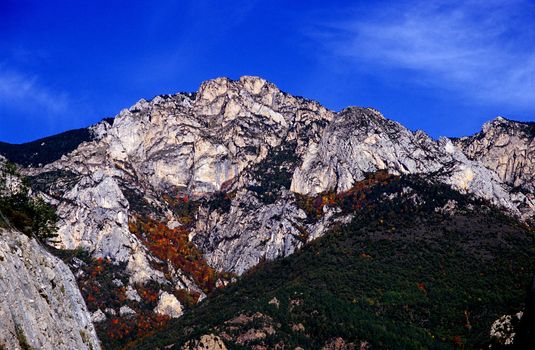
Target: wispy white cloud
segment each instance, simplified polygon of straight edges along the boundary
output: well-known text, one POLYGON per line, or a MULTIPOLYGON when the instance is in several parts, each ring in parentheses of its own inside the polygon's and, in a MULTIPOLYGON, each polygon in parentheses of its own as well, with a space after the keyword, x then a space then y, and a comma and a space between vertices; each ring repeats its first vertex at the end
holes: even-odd
POLYGON ((64 112, 68 109, 69 105, 68 93, 57 91, 45 85, 35 76, 24 74, 14 70, 8 70, 0 65, 0 105, 11 109, 22 110, 27 110, 44 109, 44 115, 52 115, 64 112))
POLYGON ((362 11, 354 11, 341 21, 317 24, 313 36, 333 55, 349 63, 366 67, 370 65, 386 68, 407 70, 406 78, 417 82, 456 90, 485 102, 507 103, 533 107, 535 100, 535 26, 529 18, 535 7, 528 2, 487 0, 483 1, 449 2, 444 1, 424 2, 414 2, 362 11))

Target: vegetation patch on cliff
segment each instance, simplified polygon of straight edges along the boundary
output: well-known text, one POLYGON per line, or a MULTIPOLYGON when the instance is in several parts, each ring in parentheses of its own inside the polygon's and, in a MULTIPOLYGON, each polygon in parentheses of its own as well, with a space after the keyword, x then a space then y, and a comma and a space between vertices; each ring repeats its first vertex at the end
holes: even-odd
POLYGON ((289 190, 291 183, 292 175, 300 158, 295 153, 296 146, 295 142, 288 142, 272 149, 263 161, 252 166, 250 172, 256 184, 248 186, 248 189, 256 193, 259 199, 265 204, 270 204, 275 202, 278 197, 277 195, 281 187, 289 190))
POLYGON ((29 236, 34 237, 43 243, 48 243, 58 236, 56 233, 57 229, 56 224, 58 219, 54 208, 39 197, 30 195, 30 190, 27 179, 23 178, 14 164, 8 163, 0 164, 0 227, 7 227, 11 226, 29 236))

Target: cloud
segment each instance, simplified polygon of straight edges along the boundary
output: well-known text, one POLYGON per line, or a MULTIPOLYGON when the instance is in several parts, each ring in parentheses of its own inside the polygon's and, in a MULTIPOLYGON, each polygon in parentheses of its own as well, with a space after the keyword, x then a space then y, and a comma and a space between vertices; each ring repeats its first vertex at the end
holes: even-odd
POLYGON ((458 91, 484 102, 506 103, 532 107, 535 100, 535 27, 528 15, 534 11, 533 5, 522 1, 490 1, 442 2, 412 2, 399 5, 355 11, 341 21, 317 24, 313 35, 330 54, 348 63, 366 68, 372 66, 405 71, 407 80, 458 91))
POLYGON ((68 109, 69 105, 68 95, 64 92, 59 92, 54 90, 39 82, 38 77, 24 74, 17 71, 4 69, 4 67, 0 66, 0 105, 17 110, 29 110, 44 109, 45 114, 56 114, 64 112, 68 109))

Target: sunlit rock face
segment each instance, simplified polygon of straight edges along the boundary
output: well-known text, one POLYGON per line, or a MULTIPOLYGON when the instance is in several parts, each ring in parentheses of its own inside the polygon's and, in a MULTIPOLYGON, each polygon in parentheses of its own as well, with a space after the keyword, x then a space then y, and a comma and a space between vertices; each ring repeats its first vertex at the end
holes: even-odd
POLYGON ((470 159, 478 162, 495 172, 504 183, 514 188, 513 196, 526 196, 525 205, 520 208, 529 213, 535 202, 535 123, 515 122, 502 117, 498 117, 493 120, 484 124, 482 131, 473 136, 456 139, 455 143, 466 155, 470 159))
POLYGON ((166 315, 173 318, 178 318, 183 314, 183 310, 181 304, 176 298, 176 297, 166 292, 164 292, 160 295, 158 304, 154 310, 156 313, 166 315))
POLYGON ((0 347, 4 349, 75 349, 98 350, 100 346, 91 319, 72 273, 62 261, 49 253, 34 239, 14 230, 0 229, 0 347))
POLYGON ((436 157, 438 150, 438 145, 423 133, 415 135, 396 122, 388 120, 375 110, 353 107, 340 112, 332 123, 324 129, 320 142, 311 144, 307 150, 302 164, 294 173, 291 190, 295 192, 306 194, 315 194, 324 192, 328 190, 345 191, 352 187, 355 182, 363 179, 365 174, 378 170, 388 170, 395 174, 404 174, 436 171, 441 168, 441 160, 436 157))
POLYGON ((418 174, 487 200, 525 219, 533 216, 533 138, 516 131, 504 133, 501 128, 487 125, 481 135, 459 140, 442 139, 434 140, 421 131, 412 132, 373 109, 352 107, 336 113, 323 107, 316 102, 284 93, 272 84, 258 77, 243 77, 238 80, 220 78, 204 82, 197 92, 158 96, 149 101, 141 100, 115 117, 113 123, 103 122, 92 127, 93 141, 82 143, 76 150, 41 168, 27 169, 27 175, 60 174, 41 192, 46 199, 57 206, 60 219, 60 247, 71 249, 83 247, 93 255, 126 263, 131 283, 153 280, 196 291, 195 282, 180 271, 175 271, 173 279, 154 266, 167 263, 157 258, 129 228, 129 220, 140 214, 152 216, 172 228, 180 226, 180 219, 164 197, 185 196, 200 203, 192 220, 189 238, 202 252, 208 263, 216 269, 240 274, 262 261, 288 255, 310 240, 323 235, 335 222, 351 219, 334 215, 330 207, 317 222, 306 222, 306 215, 297 203, 298 195, 313 196, 326 191, 344 192, 365 177, 366 173, 382 170, 395 174, 418 174), (206 204, 220 193, 229 194, 228 209, 206 204), (515 158, 508 158, 511 152, 518 154, 515 158), (520 185, 523 191, 512 191, 520 185))
POLYGON ((306 213, 296 205, 294 194, 286 190, 281 190, 279 199, 269 204, 262 203, 251 191, 239 190, 233 201, 232 206, 228 212, 200 210, 197 224, 192 241, 204 251, 208 263, 222 270, 241 274, 263 260, 273 260, 279 257, 288 256, 305 243, 322 235, 333 223, 346 221, 347 217, 333 218, 333 211, 327 211, 320 221, 313 223, 306 223, 306 213), (303 237, 303 232, 307 232, 307 237, 303 237))
POLYGON ((505 183, 517 187, 525 188, 526 190, 535 191, 535 123, 527 123, 510 121, 502 117, 497 118, 484 124, 481 132, 473 136, 465 137, 456 140, 456 143, 470 159, 478 160, 490 169, 494 170, 505 183))
MULTIPOLYGON (((72 180, 68 186, 54 185, 45 193, 49 201, 57 205, 60 218, 59 228, 60 248, 71 249, 82 247, 92 252, 95 257, 109 257, 118 261, 127 262, 132 282, 143 282, 149 279, 163 280, 163 275, 152 267, 155 260, 136 237, 129 232, 128 221, 135 212, 125 193, 125 189, 136 192, 155 208, 166 221, 173 222, 175 218, 162 199, 163 194, 187 193, 194 198, 206 197, 216 192, 243 188, 255 181, 246 175, 249 167, 263 161, 275 147, 292 141, 294 154, 303 154, 308 147, 309 142, 318 142, 321 131, 334 117, 334 113, 314 102, 283 93, 272 84, 258 77, 243 77, 238 81, 222 78, 204 82, 196 94, 182 94, 158 96, 150 101, 142 100, 127 110, 123 110, 115 119, 112 126, 105 121, 90 128, 97 137, 94 141, 81 144, 75 151, 44 167, 28 170, 28 175, 37 176, 56 171, 67 171, 72 180)), ((217 263, 216 267, 236 265, 236 271, 242 271, 258 261, 257 254, 253 252, 254 258, 244 264, 217 263)), ((291 252, 293 248, 289 245, 285 251, 291 252)))
POLYGON ((324 130, 320 142, 310 144, 301 165, 294 173, 291 187, 292 191, 305 194, 316 194, 331 190, 342 192, 352 187, 355 182, 363 179, 366 173, 382 170, 395 174, 422 174, 451 185, 455 189, 489 200, 495 204, 506 208, 517 215, 521 213, 526 217, 532 215, 535 207, 529 199, 522 195, 512 194, 510 185, 504 182, 494 170, 475 160, 470 159, 450 140, 445 138, 435 141, 421 131, 411 132, 398 123, 388 120, 375 110, 360 108, 348 108, 340 113, 324 130))

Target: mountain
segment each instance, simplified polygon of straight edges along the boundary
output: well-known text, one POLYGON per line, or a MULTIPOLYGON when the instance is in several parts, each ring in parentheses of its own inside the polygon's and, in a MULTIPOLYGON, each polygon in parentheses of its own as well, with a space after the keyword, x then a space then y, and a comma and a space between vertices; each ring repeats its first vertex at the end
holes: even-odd
MULTIPOLYGON (((412 209, 390 219, 401 223, 411 219, 420 224, 417 228, 400 230, 402 237, 417 229, 419 239, 394 242, 408 247, 404 257, 426 248, 424 260, 436 255, 447 258, 448 251, 422 245, 435 238, 447 246, 455 246, 460 233, 467 235, 473 250, 461 249, 468 264, 484 275, 490 272, 482 266, 490 260, 495 271, 507 274, 496 262, 513 262, 510 252, 519 249, 518 279, 489 289, 509 305, 499 308, 489 296, 481 299, 488 311, 478 322, 478 334, 455 333, 475 344, 481 341, 484 328, 511 308, 521 309, 522 282, 532 263, 530 232, 535 214, 535 190, 533 186, 533 125, 499 119, 485 125, 482 132, 468 138, 434 140, 421 131, 413 132, 371 108, 350 107, 335 113, 315 102, 280 91, 275 85, 257 77, 243 77, 236 81, 220 78, 204 82, 196 93, 163 94, 149 101, 141 100, 115 117, 75 133, 76 137, 59 136, 29 145, 0 149, 10 161, 26 166, 21 170, 30 183, 32 193, 54 206, 59 220, 55 248, 72 270, 101 339, 107 347, 118 348, 135 344, 148 334, 165 328, 172 318, 191 317, 227 290, 235 291, 249 281, 257 281, 250 270, 276 271, 284 261, 293 261, 320 242, 331 242, 337 229, 350 230, 347 241, 357 241, 355 222, 362 215, 361 206, 377 207, 384 198, 377 194, 370 203, 352 195, 359 187, 375 183, 374 176, 395 176, 399 185, 408 178, 423 182, 410 200, 425 203, 428 213, 453 211, 436 222, 430 222, 412 209), (456 200, 445 203, 424 193, 437 187, 454 191, 456 200), (504 213, 503 228, 512 235, 510 242, 486 224, 498 219, 496 213, 504 213), (436 238, 432 232, 467 221, 468 227, 436 238), (52 144, 53 153, 38 150, 52 144), (489 231, 488 242, 479 233, 489 231), (470 222, 471 209, 478 213, 470 222)), ((389 261, 387 255, 376 258, 379 265, 396 272, 400 261, 389 261)), ((410 192, 411 182, 388 195, 405 197, 410 192)), ((353 267, 354 255, 340 258, 337 253, 329 256, 353 267)), ((437 329, 418 324, 414 332, 433 332, 437 329)), ((456 283, 450 287, 461 293, 472 293, 456 283)), ((438 335, 456 330, 450 322, 438 335)), ((319 338, 308 343, 314 347, 329 339, 319 338)), ((383 315, 373 322, 395 322, 383 315)), ((321 266, 310 266, 310 270, 300 270, 305 276, 321 266)), ((439 302, 437 298, 422 306, 426 309, 439 302)), ((362 339, 378 345, 376 338, 363 336, 362 339)), ((364 244, 372 246, 377 239, 368 237, 364 244)), ((269 293, 261 286, 250 293, 269 293)), ((467 284, 479 283, 476 277, 465 280, 467 284)), ((283 278, 276 283, 283 285, 289 282, 283 278)), ((316 274, 329 279, 329 273, 316 274)))

